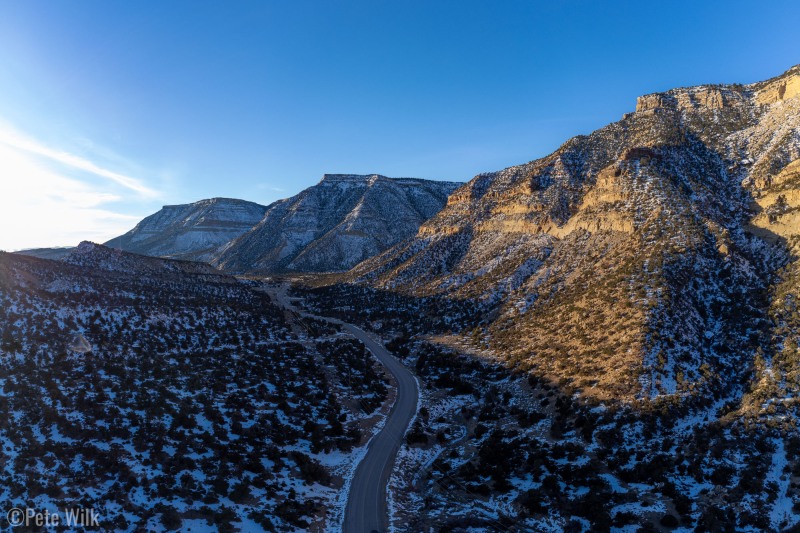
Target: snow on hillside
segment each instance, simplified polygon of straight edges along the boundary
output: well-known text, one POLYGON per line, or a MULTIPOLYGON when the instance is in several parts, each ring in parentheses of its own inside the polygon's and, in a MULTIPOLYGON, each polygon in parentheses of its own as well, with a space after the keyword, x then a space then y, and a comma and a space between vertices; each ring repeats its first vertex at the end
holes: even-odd
POLYGON ((261 220, 267 208, 261 205, 241 200, 217 198, 184 205, 166 206, 156 213, 142 220, 137 226, 127 233, 107 242, 106 246, 145 255, 197 260, 208 260, 218 248, 249 230, 261 220))
POLYGON ((212 263, 226 270, 236 272, 272 272, 289 271, 312 272, 344 271, 400 241, 415 235, 420 226, 444 206, 448 196, 459 184, 406 178, 392 179, 377 175, 325 175, 320 183, 291 198, 274 203, 269 207, 263 220, 250 231, 224 247, 212 263))
POLYGON ((341 488, 387 408, 387 385, 377 363, 362 345, 330 327, 309 323, 303 333, 293 330, 257 283, 239 281, 218 273, 209 276, 210 266, 138 256, 84 242, 68 262, 54 262, 0 252, 0 410, 8 415, 0 426, 0 498, 10 507, 45 509, 80 507, 97 511, 102 531, 232 530, 235 526, 250 531, 336 530, 342 511, 341 488))

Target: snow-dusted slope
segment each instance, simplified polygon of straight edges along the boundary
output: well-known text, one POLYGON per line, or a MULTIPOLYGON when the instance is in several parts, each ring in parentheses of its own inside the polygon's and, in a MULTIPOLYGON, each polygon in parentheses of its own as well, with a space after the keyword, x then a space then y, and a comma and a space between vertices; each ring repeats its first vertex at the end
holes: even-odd
POLYGON ((214 198, 183 205, 166 206, 156 213, 144 219, 128 233, 107 242, 107 246, 145 255, 207 261, 215 250, 249 230, 262 219, 267 207, 255 203, 234 199, 214 198))
POLYGON ((341 476, 347 475, 364 452, 361 435, 379 421, 389 390, 377 363, 359 343, 340 337, 335 327, 301 332, 255 283, 240 281, 205 264, 146 257, 83 242, 65 262, 0 252, 0 404, 9 421, 0 425, 0 455, 3 465, 0 499, 10 508, 31 505, 52 510, 81 505, 99 514, 97 531, 332 531, 337 529, 336 513, 340 514, 341 476))
POLYGON ((402 178, 392 179, 377 175, 325 175, 320 183, 291 198, 272 204, 261 222, 250 231, 226 246, 212 262, 224 269, 235 272, 258 271, 262 272, 293 271, 312 272, 343 271, 399 242, 416 234, 419 227, 445 205, 448 195, 460 185, 455 183, 402 178))
POLYGON ((77 266, 85 267, 101 271, 122 273, 133 276, 157 276, 163 278, 189 275, 201 277, 211 277, 217 282, 233 282, 234 278, 225 275, 211 266, 201 262, 168 259, 141 255, 123 251, 94 243, 83 241, 67 255, 61 259, 62 262, 77 266))
MULTIPOLYGON (((478 300, 492 312, 484 330, 474 332, 480 348, 492 348, 498 357, 556 380, 568 380, 592 394, 603 397, 656 398, 669 395, 707 394, 708 387, 730 390, 729 383, 743 379, 756 351, 783 345, 783 331, 773 340, 760 336, 752 324, 766 325, 766 297, 777 274, 789 282, 781 286, 781 319, 800 343, 800 320, 796 316, 794 300, 800 293, 800 265, 786 274, 777 270, 800 250, 800 68, 795 67, 777 78, 749 85, 710 85, 679 89, 640 97, 634 113, 587 136, 574 137, 548 157, 477 177, 450 195, 447 207, 422 226, 417 236, 356 267, 350 277, 383 289, 478 300)), ((787 363, 786 375, 800 375, 800 365, 787 363)), ((794 358, 795 344, 783 353, 783 360, 794 358)), ((791 390, 800 392, 800 378, 792 377, 791 390)))

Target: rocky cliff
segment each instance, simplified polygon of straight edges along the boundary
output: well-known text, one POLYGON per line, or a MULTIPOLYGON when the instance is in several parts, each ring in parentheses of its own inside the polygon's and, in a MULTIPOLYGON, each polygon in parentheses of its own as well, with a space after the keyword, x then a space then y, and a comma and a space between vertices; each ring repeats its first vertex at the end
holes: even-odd
MULTIPOLYGON (((798 95, 800 68, 795 67, 774 79, 748 85, 712 85, 679 89, 640 97, 634 113, 587 136, 574 137, 548 157, 493 173, 479 175, 452 194, 445 209, 421 226, 417 236, 356 267, 349 275, 352 280, 386 290, 483 302, 488 318, 469 341, 517 367, 542 374, 601 398, 655 399, 668 396, 689 397, 724 390, 738 399, 750 389, 756 355, 772 384, 772 396, 784 398, 800 393, 797 362, 785 354, 787 338, 795 342, 800 326, 789 306, 800 293, 799 274, 793 263, 800 232, 800 99, 798 95)), ((766 397, 752 404, 755 413, 766 405, 766 397)))

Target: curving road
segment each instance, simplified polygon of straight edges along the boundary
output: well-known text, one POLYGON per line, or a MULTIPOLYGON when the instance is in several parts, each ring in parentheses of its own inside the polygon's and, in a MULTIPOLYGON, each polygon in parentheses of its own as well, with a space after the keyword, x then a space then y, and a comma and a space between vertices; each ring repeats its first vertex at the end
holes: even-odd
POLYGON ((388 528, 387 491, 389 478, 393 469, 396 455, 402 442, 407 428, 417 409, 418 387, 414 375, 381 345, 373 340, 366 332, 350 324, 344 324, 344 328, 358 338, 381 362, 394 377, 397 383, 397 397, 382 429, 371 441, 366 454, 358 466, 351 484, 344 520, 343 529, 344 533, 369 533, 373 531, 385 532, 388 528))
POLYGON ((367 452, 359 464, 351 483, 344 517, 343 528, 344 533, 359 533, 384 532, 388 530, 388 514, 387 499, 388 481, 394 466, 395 458, 410 422, 416 413, 418 396, 418 386, 414 375, 397 359, 363 330, 355 326, 336 319, 311 315, 297 309, 292 304, 286 294, 287 287, 283 285, 279 291, 273 292, 279 304, 301 315, 329 321, 340 325, 347 331, 360 340, 394 377, 397 384, 397 394, 396 399, 381 431, 370 441, 367 452))

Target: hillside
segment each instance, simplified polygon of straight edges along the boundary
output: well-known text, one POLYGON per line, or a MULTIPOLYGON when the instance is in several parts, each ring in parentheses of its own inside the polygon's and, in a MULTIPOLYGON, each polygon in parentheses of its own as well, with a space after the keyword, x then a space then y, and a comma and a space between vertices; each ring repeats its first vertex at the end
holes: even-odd
MULTIPOLYGON (((469 337, 472 344, 516 366, 574 386, 600 398, 655 398, 665 395, 703 395, 721 388, 734 395, 742 393, 758 352, 778 364, 777 346, 784 345, 771 329, 769 316, 789 312, 769 300, 779 293, 783 301, 797 294, 796 273, 791 258, 798 241, 800 130, 800 68, 795 67, 778 77, 750 85, 707 85, 640 97, 635 112, 587 136, 574 137, 548 157, 493 173, 479 175, 452 194, 445 209, 423 225, 415 237, 354 268, 349 278, 385 290, 482 302, 489 318, 469 337)), ((794 322, 786 317, 780 335, 794 337, 794 322)), ((795 371, 784 367, 780 373, 793 376, 795 371)))
POLYGON ((241 200, 218 198, 214 198, 189 204, 166 206, 156 213, 145 218, 130 231, 105 243, 109 247, 144 255, 203 261, 209 260, 218 248, 249 230, 261 220, 267 208, 258 204, 241 200))
POLYGON ((406 437, 390 488, 395 505, 394 526, 405 531, 797 531, 800 520, 800 441, 797 432, 800 385, 799 244, 800 68, 795 67, 779 77, 749 85, 719 85, 677 89, 640 98, 635 111, 589 135, 573 138, 548 157, 474 178, 450 196, 447 207, 421 227, 416 236, 361 264, 343 277, 348 283, 318 287, 304 293, 310 309, 355 321, 390 340, 389 346, 417 372, 423 408, 406 437))
POLYGON ((211 266, 136 256, 84 242, 68 263, 0 252, 0 411, 7 415, 0 427, 1 451, 0 496, 10 507, 52 509, 76 506, 96 510, 103 531, 282 531, 335 529, 342 515, 341 488, 377 422, 388 390, 375 361, 359 343, 343 337, 331 327, 316 328, 309 320, 306 331, 298 331, 256 283, 245 283, 219 273, 208 275, 211 266))
POLYGON ((163 279, 175 278, 185 280, 184 276, 209 277, 216 282, 229 282, 234 279, 227 276, 205 263, 191 261, 167 259, 142 255, 126 252, 106 246, 84 241, 67 255, 61 258, 60 261, 69 264, 107 272, 115 272, 138 276, 154 276, 163 279))
POLYGON ((254 228, 226 246, 214 259, 212 263, 227 271, 269 273, 282 272, 318 272, 343 271, 401 241, 415 235, 420 226, 445 205, 447 197, 459 185, 454 183, 403 178, 393 179, 378 175, 325 175, 320 183, 303 191, 297 195, 270 205, 263 219, 254 228))

